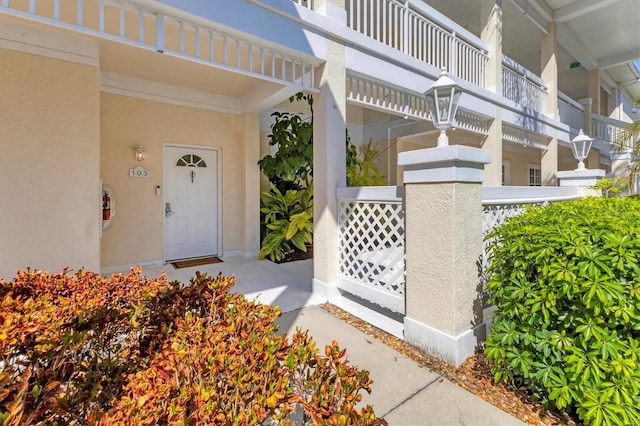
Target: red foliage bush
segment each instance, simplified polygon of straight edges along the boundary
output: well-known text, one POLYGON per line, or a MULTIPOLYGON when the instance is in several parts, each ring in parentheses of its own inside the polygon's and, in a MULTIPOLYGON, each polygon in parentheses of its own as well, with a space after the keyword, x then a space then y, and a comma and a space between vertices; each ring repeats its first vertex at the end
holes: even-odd
POLYGON ((358 408, 362 390, 369 392, 371 382, 366 371, 360 371, 347 363, 344 352, 335 342, 320 355, 308 335, 299 331, 290 337, 277 335, 274 320, 281 314, 277 309, 247 301, 242 295, 231 293, 233 278, 197 274, 188 285, 168 281, 164 276, 152 280, 141 276, 139 267, 127 275, 115 275, 108 278, 89 272, 51 274, 29 270, 19 273, 10 284, 0 280, 0 425, 50 424, 107 425, 152 424, 287 424, 298 423, 375 425, 387 423, 377 418, 371 406, 358 408))

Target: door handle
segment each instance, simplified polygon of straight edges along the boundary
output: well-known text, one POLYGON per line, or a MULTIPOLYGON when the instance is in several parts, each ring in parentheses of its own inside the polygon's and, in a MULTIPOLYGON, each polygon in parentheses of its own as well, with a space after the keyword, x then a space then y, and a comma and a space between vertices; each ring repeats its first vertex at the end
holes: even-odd
POLYGON ((171 208, 170 202, 167 202, 165 205, 165 215, 166 217, 170 217, 171 215, 175 213, 171 208))

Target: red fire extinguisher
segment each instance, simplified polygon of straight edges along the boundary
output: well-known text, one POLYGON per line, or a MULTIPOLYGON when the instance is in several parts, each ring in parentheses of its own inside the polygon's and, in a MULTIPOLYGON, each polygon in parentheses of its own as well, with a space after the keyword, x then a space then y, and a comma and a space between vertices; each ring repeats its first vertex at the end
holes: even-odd
POLYGON ((102 216, 103 220, 110 220, 111 212, 111 199, 107 192, 103 190, 103 209, 102 216))

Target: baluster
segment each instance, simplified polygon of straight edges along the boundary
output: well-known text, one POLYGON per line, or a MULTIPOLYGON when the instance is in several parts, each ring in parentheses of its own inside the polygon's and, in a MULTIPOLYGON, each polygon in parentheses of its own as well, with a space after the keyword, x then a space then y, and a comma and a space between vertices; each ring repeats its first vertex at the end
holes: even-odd
POLYGON ((83 0, 77 0, 77 16, 76 18, 78 27, 83 25, 83 0))
POLYGON ((120 5, 120 9, 119 20, 120 18, 119 27, 120 38, 125 38, 125 8, 124 1, 121 0, 120 5))
POLYGON ((201 57, 200 52, 200 31, 198 26, 195 26, 194 28, 195 40, 195 55, 198 59, 199 58, 201 57))
POLYGON ((138 12, 138 23, 139 29, 138 27, 139 32, 138 36, 139 42, 144 43, 144 12, 142 8, 137 8, 138 12))
POLYGON ((235 43, 236 55, 236 66, 237 68, 241 68, 241 49, 240 42, 237 38, 235 43))
POLYGON ((213 31, 209 31, 209 59, 212 63, 213 62, 215 57, 215 39, 213 31))
POLYGON ((179 51, 180 53, 184 53, 184 23, 181 19, 179 22, 179 51))
POLYGON ((457 63, 457 40, 455 30, 450 37, 449 41, 450 47, 450 60, 451 74, 458 76, 457 63))
POLYGON ((260 72, 263 76, 265 73, 265 66, 264 53, 264 49, 262 48, 260 48, 260 72))
POLYGON ((99 31, 103 33, 104 33, 105 18, 104 14, 105 10, 104 0, 100 0, 99 3, 99 31))
POLYGON ((223 46, 223 64, 226 65, 228 64, 228 49, 227 36, 225 35, 224 34, 222 38, 223 46))
POLYGON ((60 0, 54 0, 54 20, 59 21, 60 19, 60 0))
POLYGON ((156 48, 158 52, 164 52, 165 47, 164 42, 164 15, 158 12, 156 14, 156 48))

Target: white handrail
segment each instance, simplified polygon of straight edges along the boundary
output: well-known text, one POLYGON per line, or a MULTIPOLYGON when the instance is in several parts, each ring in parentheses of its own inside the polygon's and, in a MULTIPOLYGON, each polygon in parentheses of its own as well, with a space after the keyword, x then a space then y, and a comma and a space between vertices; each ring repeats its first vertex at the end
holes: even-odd
POLYGON ((483 205, 529 204, 570 200, 581 198, 580 188, 576 187, 559 187, 543 186, 539 187, 519 186, 482 186, 482 201, 483 205))
POLYGON ((393 202, 397 203, 403 201, 405 190, 404 186, 371 186, 367 187, 345 187, 336 189, 336 199, 341 200, 367 201, 384 202, 393 202))

